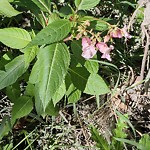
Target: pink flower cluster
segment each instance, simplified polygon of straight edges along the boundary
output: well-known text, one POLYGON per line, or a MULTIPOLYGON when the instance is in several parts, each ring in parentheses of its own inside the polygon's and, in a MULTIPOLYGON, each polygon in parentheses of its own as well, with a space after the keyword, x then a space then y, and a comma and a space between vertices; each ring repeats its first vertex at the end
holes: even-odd
POLYGON ((100 58, 105 58, 109 60, 110 62, 111 60, 110 55, 110 51, 114 48, 111 44, 109 48, 108 45, 106 43, 102 42, 98 42, 98 43, 91 41, 92 40, 88 37, 83 37, 82 40, 82 52, 83 50, 82 54, 82 58, 83 57, 87 59, 89 59, 93 57, 97 52, 98 49, 102 54, 102 57, 100 58))
POLYGON ((89 59, 93 57, 97 52, 98 49, 102 54, 101 58, 102 58, 106 59, 110 61, 112 60, 110 56, 110 51, 114 49, 114 46, 112 45, 109 46, 105 43, 107 42, 112 38, 120 38, 125 37, 125 39, 130 39, 131 37, 131 35, 127 32, 125 27, 121 29, 117 28, 109 32, 109 34, 104 37, 104 42, 97 42, 97 43, 93 40, 92 40, 88 37, 83 37, 82 40, 82 57, 86 58, 84 59, 89 59))
POLYGON ((125 40, 130 39, 133 37, 127 32, 127 28, 125 27, 121 28, 123 29, 117 28, 109 32, 109 34, 104 37, 104 42, 108 42, 111 38, 120 38, 125 37, 125 40))

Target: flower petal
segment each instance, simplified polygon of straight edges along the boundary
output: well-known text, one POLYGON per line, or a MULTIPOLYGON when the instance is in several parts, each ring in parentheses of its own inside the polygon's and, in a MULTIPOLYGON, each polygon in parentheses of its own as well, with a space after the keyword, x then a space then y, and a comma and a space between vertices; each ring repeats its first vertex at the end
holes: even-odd
POLYGON ((122 38, 123 37, 121 29, 118 28, 118 29, 113 30, 110 34, 111 37, 116 38, 122 38))
POLYGON ((91 43, 91 40, 87 37, 83 37, 82 40, 82 47, 84 48, 88 47, 91 43))
POLYGON ((94 46, 92 45, 87 47, 83 49, 81 50, 83 50, 82 54, 82 58, 83 57, 87 59, 90 59, 91 58, 95 55, 97 51, 96 51, 94 46))
POLYGON ((114 46, 112 45, 111 44, 109 48, 107 44, 103 42, 99 42, 99 44, 98 42, 96 46, 103 55, 100 57, 106 59, 110 61, 111 61, 110 52, 113 48, 114 50, 114 46))
POLYGON ((127 32, 127 28, 125 27, 121 29, 124 37, 130 39, 133 37, 127 32))
POLYGON ((105 53, 109 48, 106 43, 102 42, 100 42, 96 44, 97 49, 98 48, 101 53, 105 53))
POLYGON ((104 54, 100 57, 106 59, 110 61, 112 61, 112 60, 109 54, 104 54))

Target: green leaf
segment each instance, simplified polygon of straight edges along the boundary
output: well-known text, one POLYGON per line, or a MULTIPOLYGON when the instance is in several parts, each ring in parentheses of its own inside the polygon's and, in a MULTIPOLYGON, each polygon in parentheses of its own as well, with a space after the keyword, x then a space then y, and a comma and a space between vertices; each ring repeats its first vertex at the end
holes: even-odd
POLYGON ((50 0, 32 0, 41 10, 46 12, 51 13, 50 8, 50 0))
POLYGON ((4 70, 4 66, 11 61, 12 57, 12 55, 10 51, 6 52, 2 57, 1 55, 0 62, 1 66, 0 64, 0 70, 4 70))
POLYGON ((43 106, 42 101, 39 95, 39 87, 37 82, 35 85, 34 91, 35 95, 34 94, 35 98, 35 106, 37 114, 40 116, 40 115, 45 116, 45 114, 43 106))
POLYGON ((59 111, 58 107, 56 106, 54 106, 53 102, 51 101, 53 100, 51 100, 48 105, 45 111, 46 113, 47 114, 51 116, 57 116, 59 111))
POLYGON ((84 93, 94 95, 100 95, 105 94, 111 91, 109 89, 108 87, 104 81, 101 77, 102 76, 100 76, 97 74, 90 74, 90 75, 87 82, 84 92, 84 93))
POLYGON ((25 49, 24 54, 25 66, 28 66, 30 63, 35 57, 39 48, 36 46, 32 46, 34 47, 28 47, 25 49))
POLYGON ((48 114, 49 115, 54 116, 58 115, 58 110, 57 106, 55 107, 52 101, 53 100, 50 100, 45 110, 44 111, 43 103, 39 95, 39 90, 38 92, 39 88, 37 83, 35 86, 35 104, 36 110, 39 116, 41 115, 43 118, 48 114))
POLYGON ((75 6, 78 7, 79 7, 79 5, 81 2, 81 0, 75 0, 75 6))
POLYGON ((107 22, 106 22, 102 20, 94 20, 96 21, 91 21, 90 24, 90 28, 94 29, 92 30, 104 31, 108 30, 108 26, 109 27, 107 22))
POLYGON ((129 5, 134 8, 136 8, 136 6, 137 4, 132 3, 128 1, 121 1, 120 4, 125 4, 129 5))
POLYGON ((71 49, 74 55, 74 57, 76 57, 78 61, 81 65, 84 65, 85 61, 85 60, 81 55, 82 53, 81 40, 77 41, 72 41, 71 45, 71 49))
POLYGON ((69 89, 68 89, 66 94, 68 98, 68 103, 75 103, 80 99, 81 95, 81 91, 76 88, 72 83, 69 87, 69 89))
POLYGON ((99 65, 98 62, 94 62, 87 60, 86 60, 84 65, 87 70, 91 73, 97 73, 99 69, 99 65))
POLYGON ((110 150, 110 147, 107 141, 107 139, 106 141, 102 135, 99 135, 99 133, 97 129, 96 128, 92 126, 91 129, 92 139, 96 142, 96 146, 99 148, 101 149, 99 150, 110 150))
POLYGON ((14 123, 16 119, 23 117, 29 114, 31 111, 33 107, 33 105, 32 98, 27 96, 22 96, 18 98, 14 103, 12 110, 12 122, 14 123))
POLYGON ((89 72, 87 71, 85 67, 77 67, 73 68, 70 68, 69 70, 71 77, 72 82, 76 88, 80 90, 80 91, 84 91, 84 90, 86 86, 87 80, 89 76, 89 72))
POLYGON ((0 0, 0 15, 3 15, 7 17, 12 17, 17 15, 21 13, 21 12, 18 11, 13 8, 8 1, 9 0, 0 0))
POLYGON ((65 83, 64 81, 56 91, 53 97, 52 98, 52 99, 54 106, 60 101, 66 92, 66 88, 65 83))
POLYGON ((3 150, 12 150, 13 148, 13 143, 8 143, 10 144, 6 144, 3 148, 3 150))
POLYGON ((71 28, 71 24, 68 20, 62 19, 61 20, 57 20, 53 22, 39 32, 33 40, 29 45, 29 46, 38 45, 49 44, 63 40, 68 34, 70 32, 71 28))
POLYGON ((11 27, 13 28, 8 28, 0 29, 0 42, 1 42, 7 46, 15 49, 20 49, 25 47, 31 40, 30 34, 25 30, 20 28, 15 28, 11 27))
POLYGON ((38 61, 36 61, 32 69, 31 73, 29 77, 29 82, 33 84, 35 84, 39 82, 39 78, 40 68, 40 62, 38 61))
POLYGON ((35 86, 29 82, 28 83, 27 87, 26 85, 25 95, 32 97, 36 94, 34 92, 35 90, 35 86))
POLYGON ((122 142, 127 143, 131 145, 136 146, 136 147, 142 149, 140 150, 145 150, 143 149, 145 148, 138 143, 134 141, 126 139, 113 137, 115 140, 122 142))
POLYGON ((131 124, 130 120, 119 112, 120 111, 115 110, 116 114, 123 120, 127 123, 128 123, 128 124, 131 128, 133 132, 135 137, 136 137, 136 134, 134 126, 131 124))
POLYGON ((75 3, 78 8, 78 10, 88 10, 96 6, 100 1, 101 0, 92 0, 94 1, 88 0, 79 0, 81 1, 77 0, 76 1, 75 3), (79 3, 80 3, 80 4, 79 5, 79 3))
MULTIPOLYGON (((68 49, 66 45, 62 43, 55 43, 57 44, 53 44, 39 50, 37 64, 41 64, 36 66, 39 66, 39 73, 38 75, 36 71, 33 72, 37 74, 30 73, 35 77, 38 76, 39 88, 39 95, 42 101, 44 109, 45 110, 49 102, 54 95, 57 90, 62 83, 64 79, 68 69, 70 61, 70 57, 68 49)), ((38 67, 35 67, 35 71, 36 69, 38 67)))
POLYGON ((48 24, 50 24, 55 21, 60 20, 59 15, 56 13, 51 13, 53 14, 49 15, 48 20, 48 24))
MULTIPOLYGON (((114 137, 121 138, 126 138, 127 137, 126 130, 128 128, 126 120, 125 121, 124 116, 126 119, 128 117, 127 114, 122 115, 123 117, 118 117, 117 124, 116 123, 116 128, 114 130, 114 137)), ((112 144, 115 148, 119 150, 119 149, 123 149, 123 143, 119 141, 118 141, 113 138, 112 140, 112 144)))
POLYGON ((11 129, 11 125, 10 118, 9 117, 5 115, 2 120, 1 122, 0 129, 0 140, 6 135, 8 134, 9 131, 10 133, 11 129))
POLYGON ((61 17, 66 17, 71 14, 72 14, 72 11, 71 6, 70 8, 67 4, 66 6, 60 8, 59 13, 61 17))
POLYGON ((21 55, 19 56, 14 59, 9 63, 5 66, 5 70, 7 71, 1 71, 0 69, 0 89, 2 89, 16 82, 16 81, 26 70, 27 69, 23 66, 25 66, 24 57, 25 56, 21 55))
POLYGON ((7 97, 12 101, 10 102, 14 102, 18 97, 20 97, 21 92, 19 83, 16 83, 7 87, 6 88, 6 93, 7 97))
POLYGON ((141 146, 139 147, 145 147, 141 150, 150 150, 150 136, 148 134, 144 134, 140 140, 139 143, 141 146))

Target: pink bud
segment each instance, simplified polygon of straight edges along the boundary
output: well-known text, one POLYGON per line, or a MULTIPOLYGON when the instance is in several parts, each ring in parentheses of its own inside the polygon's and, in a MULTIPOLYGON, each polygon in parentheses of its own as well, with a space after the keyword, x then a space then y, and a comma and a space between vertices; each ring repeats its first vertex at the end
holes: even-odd
POLYGON ((108 35, 107 34, 104 38, 104 43, 108 42, 109 41, 111 37, 108 35))

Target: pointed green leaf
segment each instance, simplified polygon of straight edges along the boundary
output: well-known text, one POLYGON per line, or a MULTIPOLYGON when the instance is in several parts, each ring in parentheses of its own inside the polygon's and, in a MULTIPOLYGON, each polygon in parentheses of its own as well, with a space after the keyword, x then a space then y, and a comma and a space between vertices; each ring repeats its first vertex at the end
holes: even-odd
POLYGON ((108 87, 102 78, 97 74, 91 74, 88 79, 85 90, 84 89, 84 93, 90 94, 93 95, 100 95, 105 94, 111 91, 109 89, 108 87))
POLYGON ((57 106, 55 107, 52 101, 53 100, 50 100, 45 110, 44 112, 44 110, 43 103, 39 95, 39 90, 38 92, 39 88, 37 83, 35 86, 35 107, 37 112, 40 117, 40 114, 43 118, 47 115, 56 116, 58 114, 58 110, 57 106))
POLYGON ((21 13, 21 12, 18 11, 13 8, 8 1, 9 0, 0 0, 0 15, 3 15, 7 17, 12 17, 17 15, 21 13))
POLYGON ((23 66, 25 66, 24 57, 25 56, 21 55, 19 56, 14 59, 9 63, 5 66, 5 70, 7 71, 0 71, 0 89, 2 89, 16 82, 16 81, 26 70, 27 69, 23 66))
POLYGON ((75 103, 80 99, 81 95, 81 91, 76 88, 72 83, 69 87, 69 89, 68 89, 66 94, 68 98, 68 103, 75 103))
POLYGON ((0 29, 0 42, 1 42, 7 46, 15 49, 20 49, 25 47, 31 40, 30 34, 25 30, 20 28, 3 28, 5 29, 0 29))
POLYGON ((70 68, 69 70, 71 77, 72 82, 76 88, 80 90, 80 91, 84 91, 85 87, 87 83, 87 80, 89 76, 89 72, 87 71, 85 67, 77 67, 73 68, 70 68))
MULTIPOLYGON (((39 72, 39 80, 38 78, 39 86, 39 94, 43 104, 44 109, 44 111, 47 106, 49 102, 54 95, 56 91, 62 83, 64 79, 68 69, 70 61, 70 57, 68 49, 66 45, 62 43, 57 43, 48 46, 44 48, 41 48, 38 54, 38 63, 40 64, 39 67, 40 71, 39 72)), ((35 72, 36 74, 36 71, 35 72)))
POLYGON ((88 0, 79 0, 81 1, 77 0, 79 1, 76 0, 76 5, 78 8, 78 10, 87 10, 92 8, 96 6, 100 1, 101 0, 92 0, 94 1, 88 0), (79 3, 80 3, 80 4, 79 5, 79 3))
POLYGON ((28 66, 33 59, 34 59, 39 48, 36 46, 32 46, 34 47, 27 47, 24 52, 24 54, 25 66, 28 66))
POLYGON ((54 106, 62 99, 66 91, 66 88, 65 83, 64 81, 56 91, 53 97, 52 98, 52 99, 54 106))
POLYGON ((53 21, 52 23, 51 23, 46 27, 38 33, 31 43, 30 42, 29 46, 36 45, 50 44, 56 42, 57 42, 64 39, 67 36, 71 29, 71 24, 68 20, 62 19, 60 20, 53 21))
POLYGON ((33 105, 32 98, 27 96, 23 96, 19 98, 15 101, 15 102, 12 109, 12 122, 13 122, 17 119, 25 116, 29 114, 31 111, 33 107, 33 105))
POLYGON ((75 6, 78 7, 81 2, 81 0, 75 0, 75 6))
POLYGON ((106 139, 104 139, 104 138, 101 134, 100 136, 98 130, 94 127, 92 125, 91 130, 92 138, 96 143, 97 147, 101 149, 102 150, 110 150, 110 147, 106 139))
POLYGON ((46 12, 50 12, 50 0, 32 0, 41 10, 46 12))

